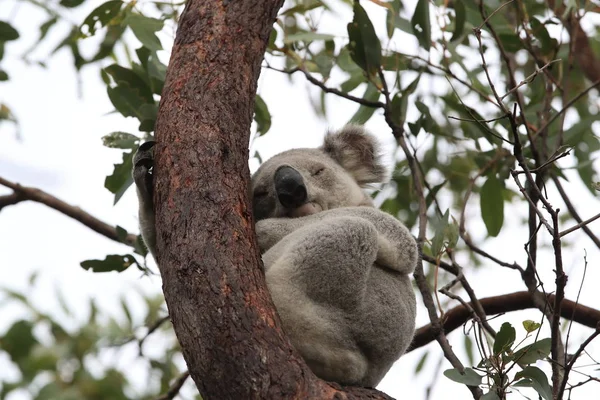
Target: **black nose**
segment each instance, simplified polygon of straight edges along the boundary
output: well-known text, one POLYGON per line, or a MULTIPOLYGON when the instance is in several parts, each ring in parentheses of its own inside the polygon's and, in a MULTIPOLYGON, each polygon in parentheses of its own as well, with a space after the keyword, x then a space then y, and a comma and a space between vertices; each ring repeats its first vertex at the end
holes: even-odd
POLYGON ((307 191, 301 174, 293 168, 288 166, 281 166, 275 173, 274 180, 276 192, 279 200, 282 205, 287 208, 295 208, 305 204, 307 197, 307 191))

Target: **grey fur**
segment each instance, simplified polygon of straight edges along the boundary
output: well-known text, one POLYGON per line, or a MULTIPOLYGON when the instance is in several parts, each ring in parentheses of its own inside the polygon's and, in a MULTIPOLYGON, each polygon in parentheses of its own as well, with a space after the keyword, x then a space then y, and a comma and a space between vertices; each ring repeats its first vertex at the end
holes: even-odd
MULTIPOLYGON (((415 241, 405 226, 391 216, 374 208, 370 198, 360 187, 384 179, 384 169, 379 160, 377 143, 362 127, 350 125, 335 133, 328 133, 320 149, 295 149, 278 154, 264 163, 253 176, 251 188, 258 240, 265 268, 266 281, 286 333, 314 373, 323 379, 349 385, 375 387, 411 342, 414 333, 416 310, 415 296, 409 277, 416 265, 418 255, 415 241), (273 180, 280 167, 289 167, 298 172, 293 174, 307 190, 298 194, 301 204, 291 209, 281 205, 281 183, 273 180)), ((134 174, 140 200, 140 220, 143 235, 154 255, 153 216, 148 215, 148 188, 139 186, 148 183, 143 157, 136 154, 134 174)))

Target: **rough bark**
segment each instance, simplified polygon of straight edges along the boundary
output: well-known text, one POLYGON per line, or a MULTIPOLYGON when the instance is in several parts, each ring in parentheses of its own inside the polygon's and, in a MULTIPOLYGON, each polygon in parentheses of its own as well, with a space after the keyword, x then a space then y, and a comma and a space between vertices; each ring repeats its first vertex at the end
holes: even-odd
POLYGON ((344 389, 317 379, 290 345, 282 330, 264 281, 247 194, 249 180, 248 157, 249 134, 257 79, 269 34, 282 0, 220 2, 189 0, 182 15, 168 70, 157 121, 155 158, 155 195, 158 261, 163 280, 163 290, 175 331, 191 375, 204 399, 361 398, 388 398, 378 391, 353 388, 344 389))

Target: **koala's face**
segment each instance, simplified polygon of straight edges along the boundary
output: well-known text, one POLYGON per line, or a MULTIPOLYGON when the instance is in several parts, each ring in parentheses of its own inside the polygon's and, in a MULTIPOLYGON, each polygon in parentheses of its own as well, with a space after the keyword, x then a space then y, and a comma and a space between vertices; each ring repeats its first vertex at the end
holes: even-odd
POLYGON ((353 206, 373 206, 370 197, 363 192, 361 185, 382 181, 384 171, 377 156, 376 141, 364 132, 363 127, 347 126, 338 132, 327 136, 323 147, 318 149, 295 149, 278 154, 261 165, 252 178, 251 189, 255 221, 268 218, 287 217, 299 217, 335 208, 353 206))

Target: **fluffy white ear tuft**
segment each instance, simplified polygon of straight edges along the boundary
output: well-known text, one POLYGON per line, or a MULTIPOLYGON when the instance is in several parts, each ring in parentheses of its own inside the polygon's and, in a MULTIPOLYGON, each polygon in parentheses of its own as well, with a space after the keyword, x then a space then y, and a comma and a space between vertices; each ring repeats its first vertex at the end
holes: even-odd
POLYGON ((386 182, 386 170, 381 161, 381 156, 378 142, 373 136, 369 134, 363 126, 357 125, 347 125, 336 132, 328 132, 325 137, 322 150, 332 158, 353 176, 359 185, 363 186, 373 183, 386 182))

